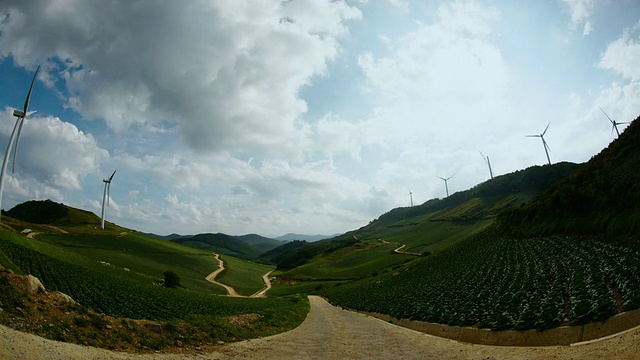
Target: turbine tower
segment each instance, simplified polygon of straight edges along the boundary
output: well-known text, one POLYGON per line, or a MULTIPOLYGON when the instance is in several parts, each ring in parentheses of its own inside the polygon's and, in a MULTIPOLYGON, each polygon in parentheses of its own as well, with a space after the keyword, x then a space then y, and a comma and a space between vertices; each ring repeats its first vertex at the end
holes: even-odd
POLYGON ((105 205, 105 199, 108 207, 109 203, 109 199, 110 185, 113 178, 116 172, 116 170, 114 170, 114 171, 108 179, 102 180, 105 184, 103 195, 102 209, 101 216, 101 229, 104 229, 104 225, 105 205))
POLYGON ((543 145, 549 165, 551 165, 551 163, 548 151, 549 149, 548 145, 545 140, 544 137, 544 136, 546 133, 550 124, 550 122, 545 129, 542 134, 538 135, 527 135, 527 137, 540 137, 542 141, 543 145))
MULTIPOLYGON (((12 148, 15 142, 16 150, 14 153, 12 169, 13 173, 15 170, 15 161, 22 129, 25 119, 36 111, 29 112, 28 109, 31 95, 35 80, 41 66, 38 66, 31 82, 24 105, 23 110, 14 109, 13 114, 17 119, 13 129, 5 155, 0 173, 0 210, 1 208, 1 203, 4 185, 4 179, 8 162, 12 148)), ((1 216, 1 209, 0 214, 1 216)))
POLYGON ((455 176, 455 174, 447 178, 445 178, 438 176, 437 177, 441 179, 445 182, 445 185, 447 197, 449 196, 448 185, 448 180, 455 176))
POLYGON ((612 126, 611 135, 610 135, 611 137, 614 129, 616 131, 618 138, 620 134, 618 129, 617 126, 618 125, 622 124, 626 124, 629 122, 617 122, 611 119, 601 107, 600 109, 609 120, 611 122, 612 126))
POLYGON ((410 202, 410 206, 413 207, 413 202, 412 193, 409 187, 410 202))
POLYGON ((487 164, 489 169, 490 174, 490 178, 493 179, 494 177, 491 166, 490 161, 488 156, 484 156, 482 152, 480 152, 481 155, 487 164))

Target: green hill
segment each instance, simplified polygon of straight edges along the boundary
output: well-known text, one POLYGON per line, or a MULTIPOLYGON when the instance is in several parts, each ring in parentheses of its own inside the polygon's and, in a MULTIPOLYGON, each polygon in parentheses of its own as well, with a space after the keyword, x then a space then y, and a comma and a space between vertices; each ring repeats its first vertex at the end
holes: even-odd
MULTIPOLYGON (((325 290, 320 293, 341 306, 366 311, 388 314, 397 317, 444 324, 504 330, 548 329, 562 325, 578 325, 605 320, 620 312, 640 308, 640 251, 638 233, 640 130, 635 120, 621 136, 608 147, 574 172, 542 192, 529 203, 518 207, 502 207, 495 224, 430 256, 417 259, 403 267, 384 270, 375 276, 325 290)), ((457 195, 462 199, 450 199, 451 207, 446 208, 436 199, 421 206, 433 210, 430 220, 469 221, 469 202, 481 203, 482 197, 457 195)), ((418 210, 404 208, 387 213, 367 228, 359 230, 361 234, 379 234, 393 227, 417 226, 418 210)), ((553 174, 558 168, 554 165, 539 167, 539 174, 553 174)), ((482 215, 487 207, 476 206, 474 212, 482 215)), ((488 182, 469 191, 479 191, 492 183, 488 182)), ((524 173, 511 175, 522 178, 524 173)))
POLYGON ((513 235, 522 236, 534 236, 552 234, 587 235, 598 234, 623 242, 638 242, 637 235, 640 231, 640 125, 637 118, 625 130, 620 137, 568 178, 547 190, 526 206, 503 213, 499 218, 500 224, 513 235))
MULTIPOLYGON (((39 278, 48 291, 62 291, 81 305, 68 309, 74 314, 97 314, 158 322, 174 330, 164 333, 169 342, 137 345, 157 349, 173 344, 175 338, 186 344, 213 343, 269 335, 295 327, 304 319, 308 306, 304 299, 297 297, 262 299, 239 299, 216 295, 227 294, 223 288, 206 280, 208 275, 218 268, 218 262, 210 252, 159 239, 112 224, 104 230, 99 229, 99 220, 83 211, 47 201, 22 203, 15 212, 23 218, 38 221, 34 223, 10 217, 11 211, 5 213, 0 224, 0 265, 19 274, 31 274, 39 278), (226 318, 247 313, 258 314, 251 327, 230 324, 226 318), (165 272, 171 272, 178 276, 181 286, 172 289, 162 286, 165 272)), ((16 298, 10 287, 0 285, 0 300, 3 310, 0 323, 9 325, 30 314, 16 310, 15 304, 28 304, 30 300, 26 299, 12 305, 3 300, 16 298)), ((39 335, 59 339, 70 339, 60 334, 64 327, 43 328, 39 325, 35 328, 39 335)), ((102 326, 92 330, 100 338, 106 335, 102 326)), ((244 284, 245 275, 233 280, 240 286, 244 284)), ((72 318, 64 320, 66 327, 74 327, 72 318)), ((252 282, 261 283, 260 276, 256 275, 252 282)), ((245 270, 229 271, 230 276, 245 270)), ((70 340, 83 343, 83 337, 70 340)))
POLYGON ((100 224, 101 218, 91 212, 78 209, 72 208, 60 203, 56 203, 50 200, 39 201, 33 200, 17 205, 5 213, 9 216, 27 222, 38 224, 63 225, 96 224, 100 224))
POLYGON ((418 206, 398 208, 392 210, 361 228, 333 238, 310 243, 301 243, 294 246, 277 248, 278 255, 270 259, 280 270, 277 274, 287 277, 301 279, 311 279, 360 278, 407 261, 412 258, 393 253, 393 249, 405 244, 403 251, 418 254, 428 254, 440 251, 467 237, 477 233, 491 224, 497 213, 504 209, 521 206, 547 188, 575 171, 580 165, 564 162, 548 166, 535 166, 509 174, 496 177, 465 191, 458 192, 444 199, 432 199, 418 206), (358 262, 366 263, 368 266, 354 265, 358 262))
POLYGON ((241 259, 250 260, 255 259, 261 252, 248 244, 237 238, 232 236, 220 233, 215 234, 209 233, 188 237, 171 240, 172 242, 181 244, 199 249, 220 253, 226 255, 237 257, 241 259))
POLYGON ((269 238, 265 237, 255 234, 249 234, 245 235, 233 236, 249 245, 256 250, 261 254, 281 246, 284 242, 269 238))

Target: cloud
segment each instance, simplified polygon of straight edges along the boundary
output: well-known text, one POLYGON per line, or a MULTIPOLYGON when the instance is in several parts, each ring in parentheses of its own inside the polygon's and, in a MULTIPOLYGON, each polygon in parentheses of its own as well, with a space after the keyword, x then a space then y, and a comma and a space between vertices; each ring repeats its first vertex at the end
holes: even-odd
MULTIPOLYGON (((29 199, 29 194, 37 199, 50 197, 57 201, 63 201, 60 190, 82 190, 82 181, 86 176, 95 172, 100 168, 99 164, 109 158, 108 152, 100 147, 92 136, 81 131, 74 125, 63 121, 56 117, 43 117, 31 116, 25 121, 16 162, 16 174, 11 176, 21 178, 21 188, 14 187, 12 191, 23 201, 29 199)), ((12 115, 12 109, 6 108, 4 112, 0 113, 0 143, 7 144, 11 132, 15 123, 15 119, 12 115)))
POLYGON ((327 64, 340 55, 339 39, 348 35, 347 21, 361 19, 359 10, 342 1, 309 0, 304 2, 244 1, 200 3, 163 3, 161 7, 154 1, 131 1, 124 3, 105 1, 56 0, 36 3, 22 2, 0 5, 0 13, 5 19, 0 26, 0 57, 11 56, 21 67, 43 62, 45 72, 52 77, 60 77, 68 105, 89 119, 102 119, 115 131, 122 132, 136 124, 156 127, 163 122, 176 123, 184 141, 197 150, 254 149, 271 153, 301 151, 296 132, 300 116, 306 112, 306 103, 298 95, 300 88, 326 72, 327 64))
POLYGON ((601 56, 600 60, 597 65, 599 68, 611 70, 625 78, 634 81, 640 81, 640 69, 637 65, 640 60, 640 24, 624 31, 621 37, 607 45, 605 52, 601 56))
POLYGON ((592 30, 592 24, 589 19, 593 13, 593 9, 595 8, 595 0, 562 0, 562 1, 569 11, 571 18, 569 25, 572 30, 576 30, 578 25, 583 24, 583 36, 589 35, 592 30))

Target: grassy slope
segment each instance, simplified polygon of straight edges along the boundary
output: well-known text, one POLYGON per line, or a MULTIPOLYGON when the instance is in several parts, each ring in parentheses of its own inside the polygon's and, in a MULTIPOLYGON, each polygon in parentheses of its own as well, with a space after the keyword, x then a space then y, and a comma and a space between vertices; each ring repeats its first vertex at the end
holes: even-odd
POLYGON ((264 283, 262 279, 262 276, 273 269, 273 267, 261 264, 254 263, 228 256, 221 256, 221 258, 225 263, 225 270, 222 274, 218 276, 217 280, 232 287, 241 295, 250 296, 264 288, 264 283))
POLYGON ((360 278, 370 276, 376 272, 414 258, 410 255, 392 254, 393 249, 398 246, 394 244, 386 244, 376 240, 360 242, 353 246, 343 248, 321 257, 315 259, 308 263, 288 271, 283 271, 275 272, 274 275, 280 275, 290 278, 300 280, 312 280, 322 279, 327 280, 360 278))
MULTIPOLYGON (((492 226, 472 237, 428 258, 416 261, 405 271, 383 275, 327 290, 323 294, 342 306, 390 314, 397 317, 417 319, 454 325, 474 325, 496 329, 544 329, 564 323, 581 324, 592 321, 601 321, 618 312, 640 307, 640 283, 637 279, 640 272, 640 248, 605 242, 603 238, 629 244, 639 244, 640 202, 640 126, 634 122, 617 141, 565 179, 551 186, 527 205, 498 213, 498 226, 492 226), (550 236, 555 234, 578 234, 582 237, 550 236)), ((412 226, 414 221, 406 219, 413 209, 401 211, 395 210, 379 220, 396 227, 412 226)), ((431 217, 435 219, 455 213, 469 213, 468 208, 478 208, 476 199, 470 202, 431 217)), ((552 171, 555 165, 540 168, 552 171)))
POLYGON ((362 278, 409 259, 401 258, 390 251, 381 251, 370 243, 379 239, 391 242, 407 245, 404 251, 420 253, 435 253, 481 231, 491 224, 496 214, 503 209, 521 205, 551 185, 575 171, 578 165, 571 163, 559 163, 552 166, 535 166, 510 174, 502 175, 478 185, 471 189, 453 194, 445 199, 434 199, 418 206, 394 209, 362 228, 328 240, 305 244, 303 248, 294 248, 286 257, 279 253, 279 268, 286 269, 275 273, 289 278, 302 279, 335 279, 362 278), (346 245, 338 250, 328 248, 329 244, 340 244, 346 245), (281 266, 291 261, 297 266, 281 266), (295 262, 304 258, 309 258, 301 264, 295 262))

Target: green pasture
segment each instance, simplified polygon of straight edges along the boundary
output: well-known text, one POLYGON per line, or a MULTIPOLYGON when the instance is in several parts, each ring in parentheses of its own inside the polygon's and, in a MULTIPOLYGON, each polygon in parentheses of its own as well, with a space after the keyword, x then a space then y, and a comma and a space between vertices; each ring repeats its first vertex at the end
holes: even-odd
POLYGON ((288 271, 274 273, 288 278, 300 280, 337 280, 341 279, 346 280, 366 277, 371 276, 384 269, 416 258, 415 256, 399 254, 394 254, 393 251, 397 246, 396 244, 387 244, 377 240, 362 241, 352 246, 340 249, 321 257, 315 259, 308 263, 288 271))
POLYGON ((222 274, 218 276, 216 280, 232 287, 241 295, 249 296, 263 289, 265 286, 261 276, 274 269, 271 266, 255 263, 239 259, 229 256, 222 255, 220 258, 225 262, 225 270, 222 274))

